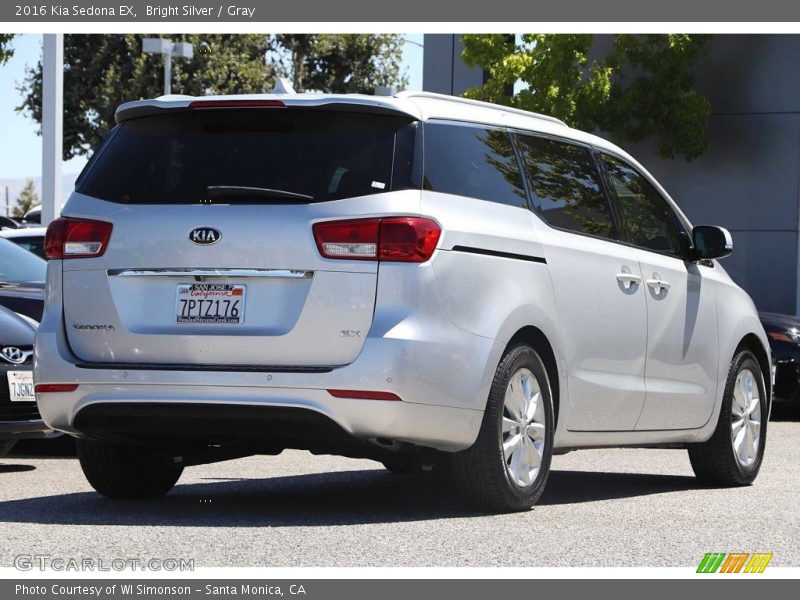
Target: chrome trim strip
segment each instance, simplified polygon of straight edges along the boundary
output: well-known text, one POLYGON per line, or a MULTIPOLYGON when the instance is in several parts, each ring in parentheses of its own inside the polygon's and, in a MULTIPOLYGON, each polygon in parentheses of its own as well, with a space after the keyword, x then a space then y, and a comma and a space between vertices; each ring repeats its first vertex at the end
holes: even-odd
POLYGON ((310 271, 279 269, 240 269, 182 268, 166 268, 164 269, 121 269, 108 271, 108 276, 131 277, 210 277, 233 278, 264 278, 307 279, 313 278, 314 272, 310 271))

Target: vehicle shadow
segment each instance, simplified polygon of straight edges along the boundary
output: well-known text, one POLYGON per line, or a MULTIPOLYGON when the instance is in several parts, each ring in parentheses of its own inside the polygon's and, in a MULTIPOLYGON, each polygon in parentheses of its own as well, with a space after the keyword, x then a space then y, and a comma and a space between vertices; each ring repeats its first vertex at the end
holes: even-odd
POLYGON ((796 422, 800 421, 800 407, 797 402, 791 401, 776 400, 773 404, 770 417, 770 421, 785 421, 796 422))
MULTIPOLYGON (((48 524, 163 526, 262 527, 319 526, 419 521, 447 518, 468 518, 483 514, 469 506, 455 493, 446 478, 432 474, 410 475, 393 475, 381 469, 250 479, 226 479, 210 478, 202 483, 179 485, 164 498, 153 500, 109 500, 91 492, 79 492, 0 502, 0 522, 18 522, 48 524)), ((693 477, 661 475, 572 471, 553 471, 540 505, 560 505, 620 499, 699 488, 693 477)))
POLYGON ((0 474, 7 473, 14 473, 32 471, 36 469, 35 465, 21 464, 8 464, 0 463, 0 474))

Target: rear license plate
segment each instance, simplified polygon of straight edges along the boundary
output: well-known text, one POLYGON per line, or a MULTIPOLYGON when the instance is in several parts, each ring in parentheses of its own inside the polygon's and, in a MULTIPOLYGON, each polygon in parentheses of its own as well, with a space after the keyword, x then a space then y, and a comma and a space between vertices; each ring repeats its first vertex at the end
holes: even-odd
POLYGON ((35 401, 32 371, 8 371, 7 373, 10 401, 15 402, 31 402, 35 401))
POLYGON ((244 314, 246 294, 246 286, 216 283, 197 283, 193 284, 181 284, 177 286, 176 315, 176 323, 223 324, 240 324, 244 322, 244 314))

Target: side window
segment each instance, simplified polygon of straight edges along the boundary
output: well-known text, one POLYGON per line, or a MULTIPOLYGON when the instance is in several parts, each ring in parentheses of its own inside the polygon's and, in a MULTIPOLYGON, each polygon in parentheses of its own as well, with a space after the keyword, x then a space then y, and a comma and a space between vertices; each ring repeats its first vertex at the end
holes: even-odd
POLYGON ((552 226, 581 233, 608 238, 614 238, 614 227, 611 212, 590 152, 587 148, 576 145, 534 136, 518 135, 518 139, 529 181, 533 204, 542 217, 552 226))
POLYGON ((508 132, 476 126, 447 123, 428 122, 424 126, 424 189, 490 201, 517 207, 526 207, 525 193, 521 175, 508 132))
POLYGON ((643 248, 682 257, 682 249, 675 214, 667 202, 649 181, 632 167, 616 158, 601 154, 601 162, 608 178, 613 198, 616 203, 620 219, 622 234, 625 241, 643 248))

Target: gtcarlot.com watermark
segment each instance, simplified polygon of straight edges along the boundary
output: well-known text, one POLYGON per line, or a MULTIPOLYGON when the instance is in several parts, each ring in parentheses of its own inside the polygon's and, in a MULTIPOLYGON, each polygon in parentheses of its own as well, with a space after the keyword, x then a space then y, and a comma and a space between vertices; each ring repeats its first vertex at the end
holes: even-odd
POLYGON ((21 554, 14 557, 13 565, 16 569, 22 571, 46 570, 59 571, 158 571, 171 572, 194 571, 194 559, 166 557, 162 558, 123 557, 111 558, 81 557, 67 557, 44 554, 21 554))

